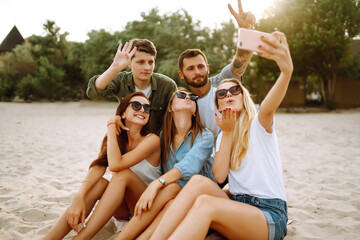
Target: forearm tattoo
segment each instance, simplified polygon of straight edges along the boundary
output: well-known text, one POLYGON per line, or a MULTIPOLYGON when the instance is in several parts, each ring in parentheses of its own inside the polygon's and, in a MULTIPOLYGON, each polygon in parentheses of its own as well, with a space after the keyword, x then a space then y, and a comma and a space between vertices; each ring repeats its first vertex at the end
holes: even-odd
POLYGON ((252 52, 247 50, 239 49, 237 49, 235 57, 232 64, 231 68, 236 77, 239 78, 243 75, 251 58, 252 54, 252 52))

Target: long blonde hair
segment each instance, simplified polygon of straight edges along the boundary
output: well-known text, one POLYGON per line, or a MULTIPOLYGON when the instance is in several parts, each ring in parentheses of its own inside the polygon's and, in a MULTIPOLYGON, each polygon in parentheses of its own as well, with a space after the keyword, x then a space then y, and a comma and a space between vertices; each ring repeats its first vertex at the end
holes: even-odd
MULTIPOLYGON (((171 95, 169 103, 165 114, 164 119, 161 137, 160 139, 161 143, 161 158, 163 166, 167 165, 166 164, 166 157, 170 152, 170 146, 172 142, 175 131, 175 126, 173 117, 173 113, 174 112, 170 111, 172 106, 173 100, 175 98, 176 92, 181 91, 185 91, 183 92, 191 93, 186 89, 181 87, 177 90, 171 95)), ((196 107, 195 116, 193 115, 191 120, 192 124, 191 131, 192 129, 190 146, 192 147, 192 145, 198 133, 202 134, 202 130, 203 131, 205 127, 204 126, 200 121, 198 106, 197 102, 194 103, 196 103, 196 107)))
MULTIPOLYGON (((248 149, 249 145, 249 141, 250 129, 251 123, 256 113, 256 108, 254 103, 248 90, 236 79, 232 78, 233 79, 225 79, 220 82, 219 86, 224 83, 229 82, 234 83, 240 86, 242 90, 243 98, 243 109, 240 113, 240 115, 236 123, 234 131, 234 140, 232 146, 230 165, 230 169, 234 170, 238 169, 241 164, 242 159, 245 155, 248 149)), ((219 109, 218 100, 217 96, 215 95, 215 104, 218 110, 219 109)))

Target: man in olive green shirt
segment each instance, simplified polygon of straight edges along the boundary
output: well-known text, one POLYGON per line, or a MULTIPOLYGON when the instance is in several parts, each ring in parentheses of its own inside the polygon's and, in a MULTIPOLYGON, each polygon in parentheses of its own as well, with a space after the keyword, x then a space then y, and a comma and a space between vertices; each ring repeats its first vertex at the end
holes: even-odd
POLYGON ((104 99, 110 96, 115 96, 120 101, 129 94, 139 91, 143 92, 150 101, 152 106, 151 118, 150 119, 151 129, 154 133, 159 134, 161 130, 164 116, 171 95, 177 88, 176 83, 170 78, 164 75, 157 73, 153 73, 157 51, 155 47, 151 41, 144 39, 133 39, 122 48, 122 44, 120 44, 113 62, 107 70, 103 74, 92 77, 89 81, 87 91, 87 96, 93 100, 104 99), (128 65, 131 68, 132 72, 122 72, 128 65))

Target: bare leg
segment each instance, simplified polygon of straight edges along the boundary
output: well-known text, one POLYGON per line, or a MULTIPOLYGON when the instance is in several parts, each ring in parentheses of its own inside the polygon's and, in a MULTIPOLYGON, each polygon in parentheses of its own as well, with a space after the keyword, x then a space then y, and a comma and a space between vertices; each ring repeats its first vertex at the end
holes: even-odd
POLYGON ((150 225, 137 239, 138 240, 145 240, 150 239, 151 235, 152 235, 159 224, 165 213, 168 209, 174 200, 170 200, 163 208, 159 214, 156 217, 150 225))
POLYGON ((151 239, 156 240, 163 239, 167 239, 175 229, 181 222, 185 217, 190 210, 194 203, 197 197, 203 194, 208 194, 214 196, 229 199, 225 192, 220 189, 217 184, 208 178, 200 175, 194 175, 180 192, 163 217, 151 238, 151 239))
MULTIPOLYGON (((107 180, 103 178, 101 178, 91 189, 86 195, 85 198, 86 212, 86 216, 88 216, 96 202, 101 197, 105 190, 108 184, 107 180)), ((50 230, 45 236, 43 239, 48 240, 63 239, 72 229, 68 223, 67 220, 67 212, 66 210, 62 216, 61 216, 57 222, 50 230)))
MULTIPOLYGON (((110 181, 110 182, 93 213, 86 225, 86 228, 82 228, 78 235, 73 239, 91 239, 109 220, 119 208, 123 202, 126 193, 128 199, 134 201, 131 205, 135 206, 136 202, 146 188, 146 184, 134 173, 129 169, 127 169, 122 171, 115 173, 110 181)), ((132 209, 129 210, 133 211, 132 209)))
POLYGON ((265 216, 260 209, 253 206, 228 199, 221 198, 208 195, 201 195, 196 200, 193 206, 183 221, 170 238, 171 239, 204 239, 210 226, 228 239, 268 239, 268 228, 265 216))
POLYGON ((146 229, 156 216, 161 210, 167 202, 175 197, 181 189, 181 188, 177 183, 173 183, 166 186, 165 188, 161 189, 154 200, 154 202, 150 211, 144 212, 142 213, 141 218, 139 216, 133 217, 122 232, 121 231, 116 240, 125 239, 134 239, 146 229))

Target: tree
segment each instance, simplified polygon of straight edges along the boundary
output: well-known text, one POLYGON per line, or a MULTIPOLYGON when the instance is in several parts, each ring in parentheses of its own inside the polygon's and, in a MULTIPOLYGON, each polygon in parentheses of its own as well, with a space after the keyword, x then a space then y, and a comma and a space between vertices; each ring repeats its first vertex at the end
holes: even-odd
POLYGON ((345 71, 341 71, 342 68, 347 68, 346 64, 352 39, 360 34, 360 12, 358 0, 344 0, 340 1, 330 0, 279 0, 273 5, 277 7, 269 10, 267 18, 261 20, 258 26, 258 30, 271 31, 276 27, 281 31, 286 33, 295 66, 294 74, 305 77, 312 75, 318 76, 321 84, 321 92, 324 103, 327 108, 336 108, 336 103, 334 98, 335 86, 336 82, 345 71))
POLYGON ((22 78, 28 75, 31 75, 36 73, 37 64, 36 61, 32 55, 30 47, 25 45, 19 45, 14 48, 12 52, 6 53, 2 59, 2 64, 0 68, 0 100, 9 100, 13 98, 18 85, 22 78))
POLYGON ((17 95, 25 99, 33 100, 44 99, 53 100, 72 99, 80 97, 84 87, 84 79, 80 70, 80 60, 82 44, 68 43, 66 40, 67 33, 60 34, 60 28, 52 21, 47 21, 43 26, 46 33, 45 37, 33 35, 28 39, 28 43, 16 47, 12 52, 6 53, 2 60, 3 63, 0 69, 0 93, 1 99, 8 100, 17 95))
POLYGON ((112 34, 107 32, 103 29, 97 31, 94 30, 88 33, 89 38, 84 44, 82 53, 81 68, 84 75, 87 80, 94 75, 103 73, 110 65, 112 62, 118 46, 120 37, 118 33, 112 34))

